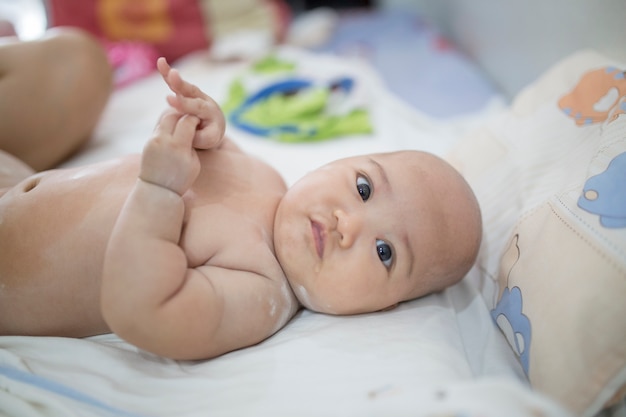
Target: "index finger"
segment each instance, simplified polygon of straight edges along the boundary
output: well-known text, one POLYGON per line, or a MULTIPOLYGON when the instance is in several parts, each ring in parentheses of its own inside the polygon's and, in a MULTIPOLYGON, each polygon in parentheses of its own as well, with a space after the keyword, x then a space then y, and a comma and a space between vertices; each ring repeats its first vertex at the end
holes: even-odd
POLYGON ((181 95, 186 97, 207 99, 205 98, 209 97, 196 86, 184 80, 176 69, 171 68, 164 57, 160 57, 157 61, 157 67, 164 80, 171 90, 176 94, 181 95))

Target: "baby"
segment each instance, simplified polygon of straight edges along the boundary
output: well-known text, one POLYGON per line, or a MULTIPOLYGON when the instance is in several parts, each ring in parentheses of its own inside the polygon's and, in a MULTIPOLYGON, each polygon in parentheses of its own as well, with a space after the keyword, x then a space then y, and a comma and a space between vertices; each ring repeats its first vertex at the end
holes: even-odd
POLYGON ((411 151, 353 157, 332 162, 305 176, 288 190, 281 176, 270 166, 246 154, 224 136, 225 119, 218 105, 197 87, 187 82, 161 58, 156 67, 174 94, 167 98, 170 107, 161 117, 142 154, 75 169, 51 170, 28 176, 15 185, 0 190, 0 335, 51 335, 77 337, 113 332, 139 348, 173 359, 204 359, 256 344, 282 328, 302 306, 318 312, 341 315, 379 311, 450 286, 460 280, 474 263, 481 238, 481 218, 477 201, 464 179, 445 161, 425 152, 411 151))

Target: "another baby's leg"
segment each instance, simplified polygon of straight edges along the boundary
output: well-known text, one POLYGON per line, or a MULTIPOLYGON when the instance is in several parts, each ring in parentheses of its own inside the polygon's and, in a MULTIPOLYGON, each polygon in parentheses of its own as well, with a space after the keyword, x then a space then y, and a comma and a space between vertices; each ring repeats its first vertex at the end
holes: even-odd
POLYGON ((44 38, 33 41, 0 42, 0 148, 20 159, 37 171, 50 168, 64 160, 89 138, 109 97, 112 86, 112 71, 104 51, 96 40, 78 29, 51 29, 44 38))

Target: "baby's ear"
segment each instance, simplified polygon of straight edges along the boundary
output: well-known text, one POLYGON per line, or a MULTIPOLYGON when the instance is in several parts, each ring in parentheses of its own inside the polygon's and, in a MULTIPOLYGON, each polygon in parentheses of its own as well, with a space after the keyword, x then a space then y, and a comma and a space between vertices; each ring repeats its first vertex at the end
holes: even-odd
POLYGON ((399 304, 400 303, 396 303, 392 305, 385 308, 379 311, 383 312, 392 310, 396 308, 399 304))

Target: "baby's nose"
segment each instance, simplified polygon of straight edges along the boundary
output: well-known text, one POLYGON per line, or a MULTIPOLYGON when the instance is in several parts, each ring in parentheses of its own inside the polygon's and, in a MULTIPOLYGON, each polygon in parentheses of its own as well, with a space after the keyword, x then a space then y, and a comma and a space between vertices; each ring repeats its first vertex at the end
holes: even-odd
POLYGON ((352 246, 361 230, 363 225, 363 221, 357 213, 348 213, 340 209, 336 209, 333 214, 336 220, 336 230, 339 235, 339 246, 343 248, 348 248, 352 246))

